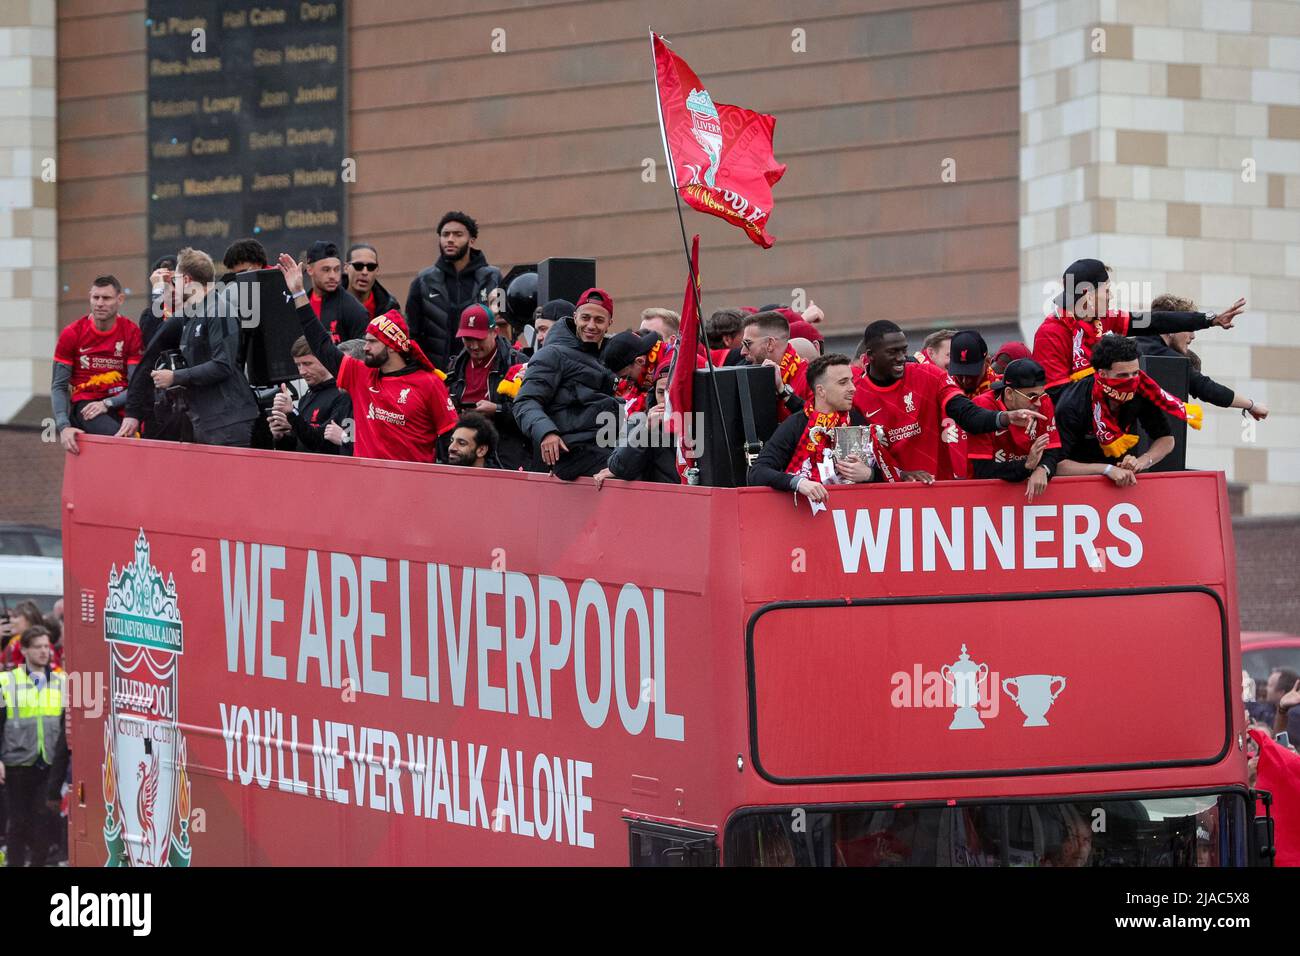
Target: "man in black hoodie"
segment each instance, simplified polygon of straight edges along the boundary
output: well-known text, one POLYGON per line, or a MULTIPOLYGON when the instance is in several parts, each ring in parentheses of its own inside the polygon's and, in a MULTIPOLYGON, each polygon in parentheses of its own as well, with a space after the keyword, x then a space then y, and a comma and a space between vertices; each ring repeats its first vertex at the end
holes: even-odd
POLYGON ((614 302, 604 290, 592 288, 579 297, 575 314, 555 324, 548 333, 545 347, 537 351, 525 369, 524 380, 514 402, 514 416, 521 430, 533 441, 535 470, 550 470, 565 481, 581 476, 593 476, 603 469, 612 449, 599 447, 596 435, 612 420, 616 422, 621 402, 614 396, 615 375, 601 361, 600 356, 605 334, 612 323, 614 302))
POLYGON ((364 306, 352 295, 346 292, 342 285, 343 273, 337 245, 331 242, 318 240, 312 244, 307 253, 305 271, 311 280, 310 306, 335 343, 363 337, 371 319, 364 306))
POLYGON ((477 222, 465 212, 452 211, 445 213, 437 226, 441 253, 438 261, 418 274, 412 281, 407 298, 405 315, 413 337, 437 368, 446 371, 459 346, 454 337, 462 311, 472 303, 487 304, 489 294, 501 286, 501 271, 490 265, 481 250, 475 248, 478 232, 477 222))
POLYGON ((365 308, 371 320, 392 310, 400 310, 400 303, 378 280, 379 261, 377 251, 372 244, 354 242, 348 249, 344 270, 344 286, 365 308))

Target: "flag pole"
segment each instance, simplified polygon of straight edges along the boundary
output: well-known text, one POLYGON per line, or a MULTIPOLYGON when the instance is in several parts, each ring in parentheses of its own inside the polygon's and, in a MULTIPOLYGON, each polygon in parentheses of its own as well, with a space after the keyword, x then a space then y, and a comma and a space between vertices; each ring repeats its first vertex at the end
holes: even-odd
MULTIPOLYGON (((723 442, 728 451, 726 458, 732 488, 738 486, 736 476, 731 443, 723 411, 713 363, 707 337, 701 306, 698 273, 692 261, 690 246, 687 239, 675 165, 667 138, 657 76, 657 60, 654 47, 655 33, 651 27, 652 76, 654 84, 658 119, 679 225, 697 319, 697 344, 703 347, 712 395, 721 429, 723 442)), ((684 349, 679 349, 674 361, 682 361, 684 349)))

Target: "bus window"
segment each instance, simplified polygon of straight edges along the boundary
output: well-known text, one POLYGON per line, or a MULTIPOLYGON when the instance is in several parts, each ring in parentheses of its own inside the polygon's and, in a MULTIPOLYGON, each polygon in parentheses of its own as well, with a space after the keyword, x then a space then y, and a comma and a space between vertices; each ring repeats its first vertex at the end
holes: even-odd
POLYGON ((634 867, 709 867, 717 865, 717 846, 715 833, 639 821, 629 821, 629 837, 630 865, 634 867))
POLYGON ((785 809, 740 812, 732 821, 725 838, 727 864, 741 866, 835 866, 1068 867, 1102 866, 1207 867, 1247 865, 1247 831, 1249 815, 1244 794, 1234 793, 1174 797, 985 803, 956 806, 808 809, 796 815, 785 809))

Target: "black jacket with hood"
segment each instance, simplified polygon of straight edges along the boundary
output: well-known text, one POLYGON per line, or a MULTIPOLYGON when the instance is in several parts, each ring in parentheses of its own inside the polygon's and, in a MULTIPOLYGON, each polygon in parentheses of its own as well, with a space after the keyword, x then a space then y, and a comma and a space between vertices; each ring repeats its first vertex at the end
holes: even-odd
POLYGON ((592 443, 610 415, 616 423, 621 403, 614 395, 615 375, 600 362, 600 345, 581 343, 577 336, 574 320, 570 317, 552 327, 542 348, 529 361, 522 385, 514 401, 514 416, 524 434, 537 446, 549 434, 558 433, 566 445, 592 443))
MULTIPOLYGON (((376 279, 372 284, 371 289, 375 302, 375 316, 382 315, 391 310, 401 311, 401 303, 376 279)), ((342 285, 362 307, 365 311, 364 302, 351 293, 347 276, 345 273, 342 285)))
POLYGON ((452 264, 441 259, 422 271, 412 280, 406 303, 405 316, 413 337, 431 361, 441 370, 449 370, 451 357, 461 348, 455 337, 461 311, 470 304, 486 303, 488 294, 500 286, 502 277, 499 269, 489 264, 481 249, 472 249, 467 267, 458 273, 452 264))

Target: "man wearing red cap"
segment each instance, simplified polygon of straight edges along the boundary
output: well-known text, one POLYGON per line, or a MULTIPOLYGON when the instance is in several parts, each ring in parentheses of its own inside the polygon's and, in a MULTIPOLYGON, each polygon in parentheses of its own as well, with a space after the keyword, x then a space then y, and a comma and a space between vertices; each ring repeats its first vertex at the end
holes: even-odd
POLYGON ((354 457, 434 463, 437 438, 455 427, 457 416, 447 391, 420 347, 411 340, 405 322, 395 309, 374 319, 365 330, 364 363, 345 355, 334 345, 311 306, 303 289, 301 266, 284 253, 278 263, 296 305, 303 333, 316 358, 335 375, 338 387, 351 396, 355 418, 354 457))
POLYGON ((495 450, 502 468, 508 470, 527 468, 532 456, 531 447, 513 419, 511 395, 498 389, 511 369, 527 361, 526 357, 511 347, 508 339, 499 334, 497 317, 487 305, 475 304, 465 307, 460 316, 456 336, 464 346, 453 359, 446 382, 447 390, 454 404, 462 414, 471 411, 487 417, 497 431, 499 440, 495 450))
POLYGON ((613 447, 600 447, 596 437, 611 420, 617 421, 620 403, 614 395, 615 374, 602 363, 601 354, 605 336, 613 321, 614 301, 606 291, 592 287, 580 296, 574 314, 559 321, 549 331, 545 347, 537 351, 529 362, 523 382, 514 401, 514 417, 535 448, 534 466, 568 481, 579 476, 593 476, 603 468, 613 447))

